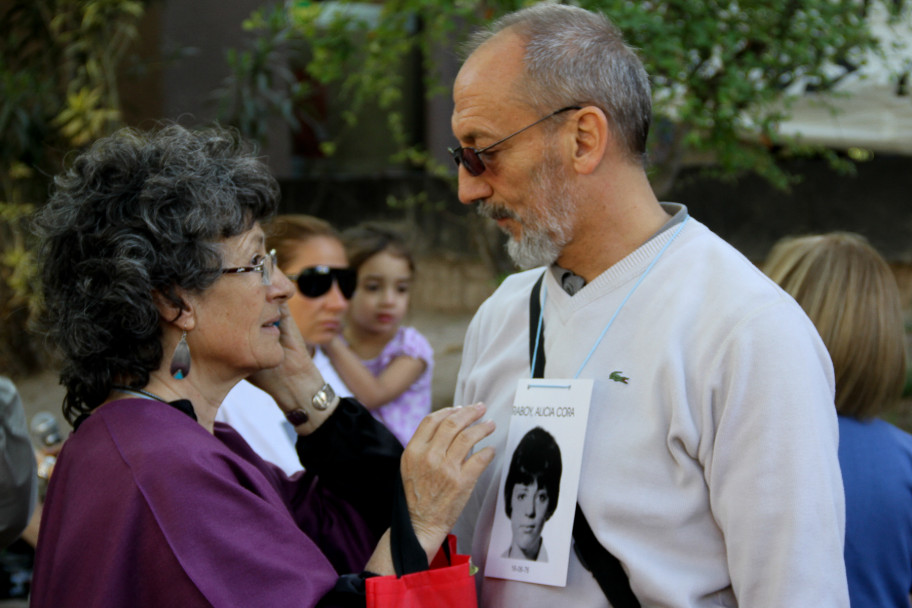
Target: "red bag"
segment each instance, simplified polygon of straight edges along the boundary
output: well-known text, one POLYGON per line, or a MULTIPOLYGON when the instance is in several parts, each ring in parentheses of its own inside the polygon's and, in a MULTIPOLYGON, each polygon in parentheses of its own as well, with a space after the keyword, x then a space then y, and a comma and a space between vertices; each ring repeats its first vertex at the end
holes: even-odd
POLYGON ((366 579, 367 608, 478 608, 474 574, 477 569, 470 562, 470 556, 456 554, 456 537, 451 534, 430 565, 430 569, 397 576, 372 577, 366 579))

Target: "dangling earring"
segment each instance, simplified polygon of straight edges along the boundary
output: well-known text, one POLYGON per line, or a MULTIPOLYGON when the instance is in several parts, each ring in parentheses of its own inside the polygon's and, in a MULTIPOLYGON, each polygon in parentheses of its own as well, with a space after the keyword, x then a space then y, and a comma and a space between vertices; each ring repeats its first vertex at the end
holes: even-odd
POLYGON ((175 349, 173 354, 170 368, 170 372, 172 376, 179 380, 183 379, 189 375, 191 362, 190 350, 186 340, 187 333, 184 329, 181 338, 175 349))

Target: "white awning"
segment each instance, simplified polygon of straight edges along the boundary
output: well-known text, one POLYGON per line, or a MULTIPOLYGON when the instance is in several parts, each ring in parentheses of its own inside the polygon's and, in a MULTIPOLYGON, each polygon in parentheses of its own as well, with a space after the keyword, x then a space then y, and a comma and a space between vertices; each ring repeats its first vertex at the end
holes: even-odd
MULTIPOLYGON (((882 55, 870 54, 862 68, 848 77, 836 87, 837 95, 805 94, 794 103, 791 119, 781 124, 780 133, 788 135, 800 135, 805 142, 841 149, 857 147, 882 152, 912 154, 912 96, 907 92, 902 97, 897 94, 897 75, 912 71, 912 7, 906 7, 901 19, 891 22, 883 5, 879 3, 871 3, 868 19, 883 51, 882 55)), ((912 83, 908 83, 907 90, 912 90, 912 83)))
POLYGON ((881 84, 855 88, 847 97, 829 98, 826 105, 815 95, 809 95, 797 101, 793 109, 792 118, 780 125, 780 134, 800 137, 802 141, 838 149, 846 149, 854 147, 866 148, 874 151, 912 155, 912 96, 896 96, 895 86, 881 84))

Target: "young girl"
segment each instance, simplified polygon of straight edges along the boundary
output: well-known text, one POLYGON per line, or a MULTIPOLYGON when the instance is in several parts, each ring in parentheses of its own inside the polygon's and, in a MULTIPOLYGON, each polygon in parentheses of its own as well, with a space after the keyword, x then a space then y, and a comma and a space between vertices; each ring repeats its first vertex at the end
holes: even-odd
POLYGON ((433 351, 427 340, 414 328, 400 326, 408 309, 410 288, 414 272, 414 263, 410 252, 402 237, 388 230, 366 225, 346 231, 343 235, 351 268, 357 272, 357 286, 351 300, 342 335, 323 346, 334 367, 355 397, 392 431, 404 446, 431 408, 431 381, 433 365, 433 351))

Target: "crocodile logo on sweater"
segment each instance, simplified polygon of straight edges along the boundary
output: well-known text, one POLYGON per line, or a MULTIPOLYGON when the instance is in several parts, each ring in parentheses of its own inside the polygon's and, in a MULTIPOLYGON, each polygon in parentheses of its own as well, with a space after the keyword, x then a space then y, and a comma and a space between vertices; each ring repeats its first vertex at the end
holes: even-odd
POLYGON ((623 383, 628 384, 629 378, 622 375, 621 371, 617 370, 610 373, 609 378, 614 381, 623 383))

